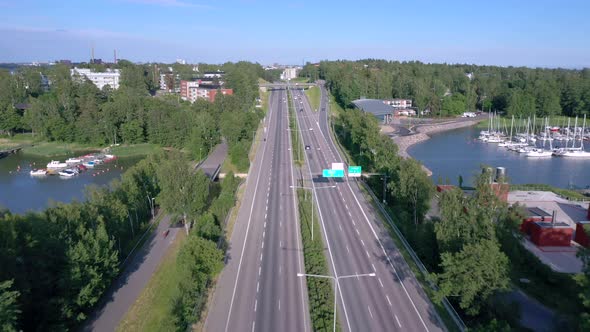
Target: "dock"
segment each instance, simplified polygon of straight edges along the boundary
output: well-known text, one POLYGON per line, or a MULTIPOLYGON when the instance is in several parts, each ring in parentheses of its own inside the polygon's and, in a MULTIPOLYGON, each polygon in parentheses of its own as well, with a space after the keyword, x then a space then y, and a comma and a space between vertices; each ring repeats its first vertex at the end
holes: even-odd
POLYGON ((18 152, 24 148, 29 146, 31 145, 23 145, 19 146, 13 147, 6 149, 0 150, 0 159, 1 159, 11 154, 17 153, 18 152))

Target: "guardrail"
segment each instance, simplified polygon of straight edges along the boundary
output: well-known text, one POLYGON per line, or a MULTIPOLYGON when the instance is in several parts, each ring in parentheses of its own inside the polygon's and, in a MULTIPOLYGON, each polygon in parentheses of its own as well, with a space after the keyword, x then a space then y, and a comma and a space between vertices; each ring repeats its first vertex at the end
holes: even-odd
MULTIPOLYGON (((424 276, 431 288, 435 290, 439 288, 428 278, 429 272, 419 258, 394 222, 390 215, 376 196, 368 184, 363 181, 361 181, 364 187, 371 196, 377 206, 388 223, 392 228, 400 240, 420 271, 424 276)), ((461 332, 464 331, 468 328, 445 296, 441 302, 461 332)))

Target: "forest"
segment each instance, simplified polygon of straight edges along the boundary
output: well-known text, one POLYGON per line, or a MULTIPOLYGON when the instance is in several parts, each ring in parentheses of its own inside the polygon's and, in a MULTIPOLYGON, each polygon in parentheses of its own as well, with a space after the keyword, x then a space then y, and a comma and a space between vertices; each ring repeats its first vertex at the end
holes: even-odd
POLYGON ((461 64, 427 64, 419 62, 404 62, 367 59, 356 61, 323 61, 317 66, 308 62, 299 75, 313 79, 324 79, 331 92, 339 103, 345 107, 349 107, 352 101, 362 97, 380 99, 397 98, 412 99, 413 105, 420 111, 429 110, 432 116, 454 116, 467 111, 490 110, 509 115, 547 117, 559 115, 575 116, 590 115, 590 69, 583 70, 513 67, 481 66, 461 64))

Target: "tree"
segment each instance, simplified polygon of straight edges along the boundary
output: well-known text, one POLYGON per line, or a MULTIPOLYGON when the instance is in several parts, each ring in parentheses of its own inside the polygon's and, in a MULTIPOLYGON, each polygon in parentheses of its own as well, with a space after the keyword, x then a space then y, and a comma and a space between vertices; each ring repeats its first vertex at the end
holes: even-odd
POLYGON ((390 182, 389 187, 394 191, 396 198, 410 207, 413 215, 413 223, 417 226, 427 211, 429 206, 429 202, 433 192, 430 180, 422 169, 420 163, 413 159, 404 159, 400 162, 398 178, 396 182, 390 182))
POLYGON ((580 331, 585 331, 590 330, 590 249, 584 248, 578 251, 577 256, 582 260, 583 264, 583 273, 579 274, 574 277, 579 286, 580 292, 580 297, 582 304, 587 310, 581 314, 580 319, 580 331))
POLYGON ((449 116, 457 115, 461 114, 466 111, 466 99, 464 95, 460 93, 455 93, 455 94, 443 98, 441 111, 442 115, 449 116))
POLYGON ((3 332, 14 332, 18 331, 17 326, 18 315, 22 312, 17 308, 17 302, 20 292, 11 290, 13 285, 13 280, 7 280, 0 283, 0 330, 3 332))
POLYGON ((508 258, 501 252, 498 244, 490 239, 471 244, 466 244, 459 253, 443 253, 441 265, 443 272, 434 276, 440 288, 435 295, 436 301, 441 301, 443 297, 457 298, 461 307, 470 315, 477 315, 482 305, 496 292, 508 289, 509 281, 508 273, 509 269, 508 258))

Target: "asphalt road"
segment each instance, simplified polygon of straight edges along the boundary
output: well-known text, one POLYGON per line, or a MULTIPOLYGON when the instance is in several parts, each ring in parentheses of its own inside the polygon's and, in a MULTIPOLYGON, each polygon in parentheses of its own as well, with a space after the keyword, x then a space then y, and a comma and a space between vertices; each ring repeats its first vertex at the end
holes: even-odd
POLYGON ((94 314, 91 316, 83 329, 85 331, 115 331, 120 322, 129 309, 136 300, 146 285, 159 265, 167 250, 174 240, 178 231, 182 231, 181 227, 170 228, 170 216, 166 214, 160 222, 157 228, 148 234, 148 238, 144 244, 126 266, 121 274, 106 293, 94 314), (165 237, 163 235, 166 230, 170 230, 169 234, 165 237))
POLYGON ((308 183, 318 188, 324 186, 337 186, 333 189, 316 190, 315 195, 318 206, 329 265, 333 275, 339 277, 358 274, 375 273, 376 277, 366 277, 341 279, 338 300, 338 315, 343 331, 440 331, 445 329, 434 308, 381 223, 376 213, 364 197, 355 181, 346 179, 330 180, 321 177, 322 169, 331 168, 331 162, 344 162, 330 135, 327 115, 329 111, 324 88, 322 86, 322 100, 319 112, 313 112, 303 91, 293 90, 293 95, 297 97, 295 101, 298 110, 303 108, 303 112, 297 112, 299 126, 305 144, 311 147, 306 153, 308 168, 308 183))
POLYGON ((293 169, 290 149, 291 145, 288 127, 287 99, 285 90, 271 91, 269 103, 270 109, 265 119, 265 141, 261 142, 248 174, 246 187, 232 234, 225 267, 218 280, 213 299, 205 324, 205 331, 310 331, 310 322, 307 304, 307 290, 304 278, 297 278, 296 274, 303 270, 302 248, 294 193, 293 169))

